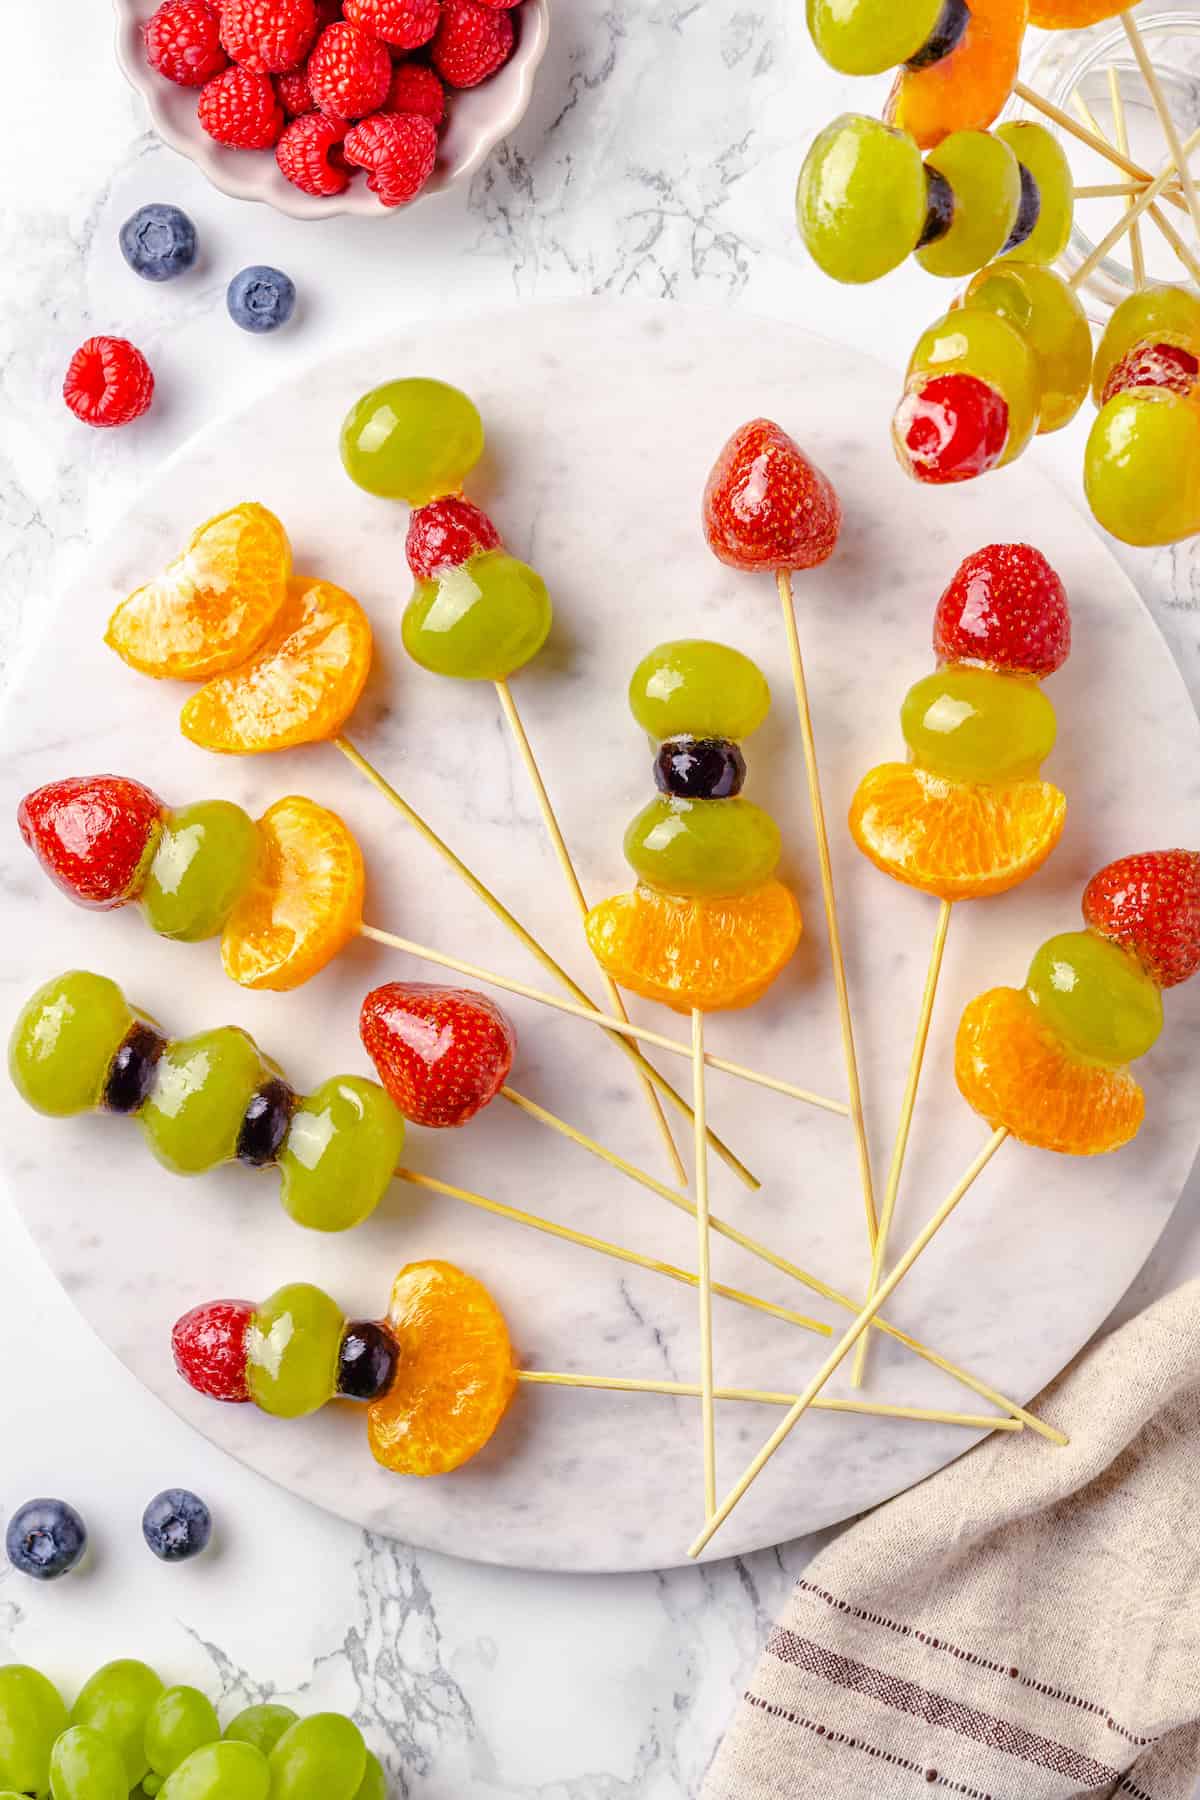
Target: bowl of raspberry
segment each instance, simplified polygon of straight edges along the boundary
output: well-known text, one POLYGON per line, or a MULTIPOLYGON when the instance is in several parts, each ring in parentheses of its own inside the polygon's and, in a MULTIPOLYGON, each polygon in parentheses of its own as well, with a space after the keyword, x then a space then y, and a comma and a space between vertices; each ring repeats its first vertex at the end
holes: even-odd
POLYGON ((297 218, 316 219, 342 214, 382 215, 469 179, 524 115, 548 41, 550 0, 116 0, 118 61, 131 84, 143 95, 163 141, 198 165, 218 189, 234 197, 259 201, 297 218))

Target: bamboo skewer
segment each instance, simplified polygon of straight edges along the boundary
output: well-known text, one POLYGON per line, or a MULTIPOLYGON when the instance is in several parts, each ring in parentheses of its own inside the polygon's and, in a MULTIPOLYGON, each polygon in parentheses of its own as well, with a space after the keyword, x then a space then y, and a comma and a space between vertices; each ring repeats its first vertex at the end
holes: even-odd
POLYGON ((1196 237, 1200 241, 1200 198, 1190 166, 1189 155, 1196 134, 1185 147, 1131 9, 1119 13, 1120 21, 1148 91, 1177 171, 1196 237))
MULTIPOLYGON (((1016 81, 1012 91, 1017 98, 1055 123, 1063 130, 1121 169, 1140 184, 1149 184, 1153 178, 1150 172, 1119 151, 1101 134, 1076 121, 1064 110, 1038 94, 1022 81, 1016 81)), ((1181 195, 1168 193, 1167 197, 1182 210, 1186 210, 1186 204, 1181 195)))
POLYGON ((1200 262, 1168 218, 1161 211, 1157 205, 1151 205, 1148 210, 1149 216, 1172 249, 1177 258, 1190 276, 1193 282, 1200 286, 1200 262))
MULTIPOLYGON (((1142 192, 1148 182, 1128 180, 1120 182, 1078 185, 1073 190, 1073 199, 1083 199, 1136 196, 1142 192)), ((1116 70, 1110 70, 1110 74, 1116 74, 1116 70)))
POLYGON ((698 1289, 705 1517, 712 1517, 716 1504, 715 1436, 710 1217, 708 1182, 707 1143, 705 1135, 706 1105, 704 1051, 704 1015, 697 1007, 692 1010, 694 1150, 695 1209, 697 1229, 699 1285, 698 1289))
MULTIPOLYGON (((1143 212, 1148 212, 1183 264, 1191 272, 1197 267, 1195 259, 1155 203, 1167 188, 1176 171, 1174 163, 1169 163, 1128 205, 1125 212, 1089 255, 1069 277, 1069 285, 1077 289, 1090 275, 1112 248, 1137 222, 1143 212)), ((1200 142, 1200 127, 1179 147, 1185 158, 1200 142)), ((1082 116, 1096 123, 1087 103, 1077 91, 1072 98, 1082 116)))
MULTIPOLYGON (((1122 153, 1128 154, 1129 146, 1126 114, 1124 100, 1121 89, 1119 72, 1115 65, 1110 65, 1107 74, 1116 143, 1122 153)), ((1134 220, 1130 226, 1130 243, 1131 265, 1135 290, 1140 290, 1146 285, 1146 270, 1140 221, 1134 220)))

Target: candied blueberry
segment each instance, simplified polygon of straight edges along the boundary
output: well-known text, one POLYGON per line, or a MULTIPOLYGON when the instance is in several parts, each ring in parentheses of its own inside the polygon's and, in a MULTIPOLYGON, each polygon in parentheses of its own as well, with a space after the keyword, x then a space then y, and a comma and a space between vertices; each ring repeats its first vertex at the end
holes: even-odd
POLYGON ((144 1538, 151 1551, 163 1562, 183 1561, 202 1553, 211 1539, 212 1521, 208 1506, 192 1492, 179 1488, 171 1488, 163 1491, 148 1503, 143 1515, 142 1526, 144 1538))
POLYGON ((1038 222, 1041 209, 1041 195, 1037 181, 1028 167, 1022 163, 1019 167, 1021 190, 1017 218, 1000 254, 1006 254, 1025 242, 1031 235, 1038 222))
POLYGON ((944 0, 941 13, 928 39, 906 64, 908 70, 917 71, 944 59, 958 47, 970 21, 970 10, 966 0, 944 0))
POLYGON ((231 319, 241 328, 255 334, 272 332, 286 324, 292 315, 296 298, 295 286, 289 277, 277 269, 263 264, 244 268, 230 282, 227 292, 227 306, 231 319))
POLYGON ((282 1079, 272 1079, 259 1088, 252 1098, 245 1112, 239 1133, 236 1153, 239 1160, 255 1167, 263 1167, 274 1163, 283 1144, 297 1103, 297 1095, 282 1079))
POLYGON ((337 1391, 340 1398, 365 1402, 377 1400, 389 1391, 394 1381, 399 1354, 396 1340, 384 1326, 378 1323, 357 1321, 347 1324, 343 1335, 339 1357, 337 1391))
POLYGON ((926 162, 925 169, 927 188, 927 215, 916 248, 921 249, 938 240, 948 232, 954 219, 955 201, 952 186, 942 173, 926 162))
POLYGON ((111 1063, 103 1094, 103 1106, 114 1113, 129 1114, 137 1112, 145 1102, 153 1087, 156 1067, 166 1045, 166 1039, 145 1021, 137 1020, 124 1039, 111 1063))
POLYGON ((40 1498, 24 1503, 10 1519, 6 1533, 6 1551, 13 1568, 34 1579, 48 1581, 60 1577, 76 1567, 85 1552, 88 1536, 84 1521, 76 1510, 60 1499, 40 1498))
POLYGON ((736 796, 743 787, 747 766, 738 745, 727 739, 673 739, 662 745, 657 756, 654 772, 656 785, 660 791, 675 797, 690 799, 720 799, 736 796))
POLYGON ((190 218, 179 208, 170 204, 152 203, 141 208, 124 223, 119 234, 120 247, 125 260, 134 273, 149 281, 166 282, 185 272, 194 263, 197 247, 196 230, 190 218))

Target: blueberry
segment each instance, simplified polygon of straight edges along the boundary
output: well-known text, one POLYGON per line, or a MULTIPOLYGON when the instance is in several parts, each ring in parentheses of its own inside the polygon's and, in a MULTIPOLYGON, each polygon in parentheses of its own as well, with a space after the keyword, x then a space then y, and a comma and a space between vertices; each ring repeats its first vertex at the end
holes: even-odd
POLYGON ((955 208, 954 194, 950 183, 942 174, 927 163, 925 169, 927 188, 927 215, 916 249, 923 248, 945 236, 953 223, 955 208))
POLYGON ((344 1332, 339 1357, 337 1392, 342 1399, 369 1402, 380 1398, 389 1391, 394 1381, 398 1358, 398 1346, 392 1334, 383 1326, 374 1322, 354 1322, 347 1325, 344 1332))
POLYGON ((157 1064, 166 1045, 166 1039, 145 1021, 137 1020, 120 1046, 110 1066, 101 1103, 107 1110, 120 1114, 137 1113, 152 1089, 157 1064))
POLYGON ((121 251, 129 267, 142 278, 156 282, 166 282, 185 272, 195 261, 197 245, 195 227, 186 214, 173 205, 155 203, 142 207, 123 224, 119 236, 121 251))
POLYGON ((1041 210, 1041 196, 1038 184, 1031 171, 1023 164, 1019 164, 1021 194, 1018 215, 1011 232, 1001 251, 1003 255, 1018 247, 1028 239, 1037 225, 1041 210))
POLYGON ((142 1528, 146 1544, 157 1557, 166 1562, 184 1561, 202 1552, 210 1541, 212 1526, 211 1514, 205 1503, 187 1489, 170 1488, 157 1495, 147 1506, 143 1515, 142 1528))
POLYGON ((40 1498, 24 1503, 10 1519, 6 1534, 6 1552, 15 1570, 38 1580, 49 1581, 68 1573, 80 1562, 87 1546, 87 1529, 79 1513, 65 1502, 51 1498, 40 1498))
POLYGON ((746 766, 741 751, 732 741, 721 739, 680 739, 663 743, 657 756, 654 773, 656 785, 660 791, 675 797, 690 799, 721 799, 736 796, 744 785, 746 766))
POLYGON ((251 1166, 264 1167, 274 1163, 286 1137, 298 1097, 283 1080, 274 1079, 264 1084, 253 1096, 244 1115, 237 1142, 236 1158, 251 1166))
POLYGON ((295 286, 289 277, 273 267, 256 265, 244 269, 232 279, 227 292, 228 311, 235 324, 252 333, 264 333, 274 331, 287 323, 293 312, 296 296, 295 286))
POLYGON ((944 0, 941 13, 930 36, 906 65, 909 70, 918 71, 946 58, 957 48, 965 33, 971 16, 967 0, 944 0))

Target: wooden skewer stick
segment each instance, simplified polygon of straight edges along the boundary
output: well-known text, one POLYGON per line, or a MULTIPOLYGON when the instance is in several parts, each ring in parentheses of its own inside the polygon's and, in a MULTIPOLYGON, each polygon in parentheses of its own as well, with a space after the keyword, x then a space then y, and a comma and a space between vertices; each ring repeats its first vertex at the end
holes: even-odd
MULTIPOLYGON (((389 932, 363 924, 359 931, 364 937, 484 983, 593 1024, 652 1045, 690 1060, 693 1052, 688 1044, 584 1005, 576 1004, 457 958, 451 957, 389 932)), ((728 1074, 846 1118, 850 1108, 845 1104, 704 1051, 706 1067, 728 1074)))
MULTIPOLYGON (((1069 285, 1078 289, 1125 233, 1133 228, 1143 212, 1148 212, 1185 266, 1195 267, 1195 260, 1155 203, 1176 174, 1176 165, 1170 162, 1129 204, 1124 214, 1069 278, 1069 285)), ((1076 90, 1071 99, 1082 116, 1099 131, 1098 125, 1084 97, 1076 90)), ((1185 158, 1200 142, 1199 127, 1180 148, 1185 158)))
MULTIPOLYGON (((1043 98, 1021 80, 1014 84, 1013 94, 1032 108, 1051 120, 1063 130, 1115 165, 1141 184, 1148 184, 1153 178, 1150 172, 1119 151, 1101 134, 1079 123, 1057 105, 1043 98)), ((1168 193, 1168 197, 1184 211, 1187 207, 1182 196, 1168 193)))
POLYGON ((1073 199, 1083 199, 1117 197, 1139 194, 1147 183, 1130 180, 1110 183, 1090 184, 1073 187, 1073 199))
POLYGON ((811 810, 816 837, 821 883, 840 1022, 852 1120, 856 1144, 869 1243, 874 1245, 877 1228, 871 1161, 866 1129, 827 830, 811 712, 795 612, 791 573, 780 569, 777 576, 804 755, 811 810))
POLYGON ((1150 96, 1180 180, 1196 237, 1200 241, 1200 199, 1190 165, 1189 158, 1191 143, 1185 147, 1180 137, 1179 131, 1131 8, 1120 13, 1119 18, 1150 96))
POLYGON ((1200 286, 1200 262, 1173 225, 1157 205, 1151 205, 1148 210, 1149 216, 1172 249, 1177 258, 1190 276, 1193 282, 1200 286))
MULTIPOLYGON (((494 683, 501 708, 532 786, 551 845, 581 920, 585 920, 589 909, 573 862, 508 682, 502 679, 494 683)), ((667 1152, 676 1181, 683 1185, 687 1178, 658 1093, 648 1077, 640 1074, 639 1078, 667 1152)), ((611 976, 602 971, 602 978, 611 1011, 627 1024, 628 1018, 620 992, 611 976)))
POLYGON ((700 1554, 866 1330, 890 1294, 894 1292, 1010 1134, 1002 1126, 992 1133, 986 1144, 866 1306, 853 1321, 795 1403, 712 1516, 687 1551, 692 1559, 700 1554))
MULTIPOLYGON (((361 753, 344 734, 331 742, 467 885, 491 912, 571 995, 575 1001, 593 1011, 597 1010, 588 995, 547 951, 370 762, 361 753)), ((667 1100, 691 1119, 691 1107, 632 1043, 627 1043, 618 1033, 609 1033, 667 1100)), ((720 1138, 710 1132, 709 1144, 745 1185, 757 1190, 761 1184, 720 1138)))
MULTIPOLYGON (((664 1276, 676 1282, 695 1288, 698 1284, 698 1275, 647 1255, 561 1225, 430 1176, 399 1167, 395 1172, 396 1177, 414 1186, 457 1199, 475 1208, 611 1258, 664 1276)), ((722 1297, 820 1336, 832 1336, 831 1329, 826 1324, 730 1286, 714 1282, 711 1290, 722 1297)))
MULTIPOLYGON (((1107 74, 1116 143, 1122 153, 1128 154, 1129 146, 1126 112, 1118 68, 1114 64, 1109 66, 1107 74)), ((1135 219, 1130 226, 1130 242, 1131 268, 1135 290, 1140 291, 1146 285, 1146 272, 1141 224, 1135 219)))
MULTIPOLYGON (((940 905, 916 1033, 875 1243, 867 1297, 869 1301, 874 1295, 881 1279, 902 1176, 917 1096, 922 1073, 953 905, 951 901, 943 899, 940 905)), ((870 1337, 865 1333, 858 1343, 851 1381, 856 1388, 862 1386, 870 1337)))
POLYGON ((711 1517, 716 1505, 715 1435, 710 1218, 707 1153, 705 1133, 706 1105, 704 1056, 704 1015, 695 1007, 692 1012, 693 1111, 695 1124, 694 1170, 698 1251, 700 1351, 705 1517, 711 1517))
MULTIPOLYGON (((818 1396, 812 1403, 814 1409, 960 1426, 968 1429, 1019 1432, 1025 1428, 1019 1419, 1001 1416, 962 1414, 940 1410, 818 1396)), ((582 1375, 565 1372, 518 1370, 517 1379, 525 1384, 693 1398, 703 1396, 700 1384, 582 1375)), ((789 1407, 799 1397, 795 1394, 766 1390, 719 1387, 712 1390, 715 1399, 789 1407)))

